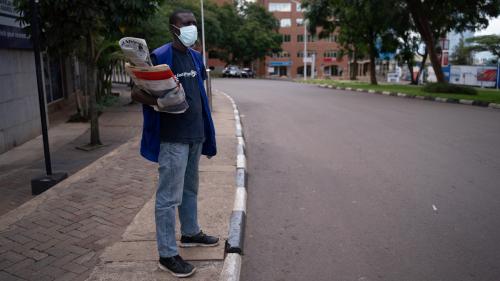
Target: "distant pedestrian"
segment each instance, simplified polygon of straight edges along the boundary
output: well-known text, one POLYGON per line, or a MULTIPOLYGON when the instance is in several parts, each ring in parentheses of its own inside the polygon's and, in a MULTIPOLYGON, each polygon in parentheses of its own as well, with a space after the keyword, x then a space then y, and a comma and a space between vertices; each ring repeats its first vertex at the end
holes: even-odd
POLYGON ((193 13, 187 10, 177 10, 171 14, 169 21, 170 31, 174 38, 173 42, 162 46, 153 51, 151 57, 154 64, 168 64, 184 88, 189 109, 181 114, 173 114, 155 111, 152 106, 157 105, 156 99, 136 87, 132 90, 132 98, 137 101, 143 103, 144 126, 141 147, 141 153, 145 158, 159 163, 159 181, 156 196, 155 216, 160 268, 178 277, 189 277, 195 272, 195 267, 181 258, 178 253, 175 235, 175 212, 178 208, 181 228, 181 247, 208 246, 216 246, 219 242, 219 238, 204 234, 199 227, 197 217, 198 171, 200 154, 206 155, 210 157, 216 154, 215 132, 207 97, 203 82, 206 78, 206 72, 200 53, 191 48, 197 40, 196 20, 193 13))

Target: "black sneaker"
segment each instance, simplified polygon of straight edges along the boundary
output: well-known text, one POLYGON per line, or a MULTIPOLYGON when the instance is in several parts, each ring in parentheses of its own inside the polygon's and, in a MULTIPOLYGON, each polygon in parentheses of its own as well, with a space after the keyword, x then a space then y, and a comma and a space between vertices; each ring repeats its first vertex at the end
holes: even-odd
POLYGON ((207 235, 200 231, 197 235, 189 237, 187 236, 181 236, 181 242, 180 247, 199 247, 197 246, 206 247, 213 247, 218 245, 219 243, 219 238, 217 237, 207 235))
POLYGON ((176 255, 176 256, 164 258, 165 257, 160 257, 159 262, 159 268, 162 270, 169 272, 173 275, 180 278, 188 277, 194 274, 196 270, 194 266, 189 263, 185 261, 178 255, 176 255))

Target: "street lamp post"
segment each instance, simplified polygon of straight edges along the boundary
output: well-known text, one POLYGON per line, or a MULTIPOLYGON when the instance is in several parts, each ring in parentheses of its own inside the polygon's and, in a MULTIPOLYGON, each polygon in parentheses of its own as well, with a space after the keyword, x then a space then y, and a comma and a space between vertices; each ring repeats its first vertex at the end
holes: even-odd
POLYGON ((35 59, 35 69, 36 73, 39 102, 40 115, 45 163, 46 175, 31 179, 32 195, 38 195, 63 180, 67 177, 67 173, 53 173, 51 163, 48 135, 45 102, 41 66, 39 32, 40 32, 39 13, 39 0, 30 0, 30 3, 32 11, 32 19, 31 23, 33 48, 35 59))
POLYGON ((307 61, 306 59, 308 58, 307 47, 307 19, 305 19, 303 20, 304 30, 304 54, 303 58, 304 70, 304 81, 308 80, 307 79, 307 61))
POLYGON ((204 19, 204 5, 203 0, 200 0, 201 10, 201 14, 202 32, 202 44, 203 58, 203 62, 206 68, 206 55, 205 40, 205 36, 204 19))
MULTIPOLYGON (((308 59, 307 52, 307 19, 303 18, 304 32, 304 42, 303 61, 303 80, 306 81, 307 79, 307 57, 308 59)), ((293 0, 290 1, 296 4, 296 8, 299 5, 301 5, 301 2, 293 0)))

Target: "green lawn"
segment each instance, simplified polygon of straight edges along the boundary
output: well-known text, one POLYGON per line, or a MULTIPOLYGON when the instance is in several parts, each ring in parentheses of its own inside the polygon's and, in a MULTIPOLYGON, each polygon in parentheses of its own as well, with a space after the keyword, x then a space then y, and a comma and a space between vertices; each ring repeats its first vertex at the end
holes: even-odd
POLYGON ((321 80, 317 79, 315 80, 308 80, 306 83, 334 85, 332 86, 350 87, 354 89, 360 88, 363 89, 379 91, 385 91, 396 92, 414 95, 437 97, 458 99, 464 99, 485 102, 500 103, 500 91, 493 89, 483 89, 477 88, 478 94, 476 95, 432 93, 424 92, 421 86, 409 85, 393 84, 371 85, 369 83, 346 80, 321 80))

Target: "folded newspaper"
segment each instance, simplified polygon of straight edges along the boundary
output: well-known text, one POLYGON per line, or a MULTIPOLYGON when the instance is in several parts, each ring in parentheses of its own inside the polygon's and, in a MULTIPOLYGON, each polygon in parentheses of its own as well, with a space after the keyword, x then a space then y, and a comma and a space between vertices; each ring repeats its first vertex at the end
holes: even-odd
POLYGON ((165 64, 153 66, 149 54, 149 50, 144 39, 129 37, 124 37, 118 42, 126 58, 131 62, 125 64, 125 71, 129 74, 136 85, 147 93, 157 98, 158 106, 153 106, 156 111, 171 113, 184 113, 189 107, 186 99, 184 90, 173 73, 169 66, 165 64))

